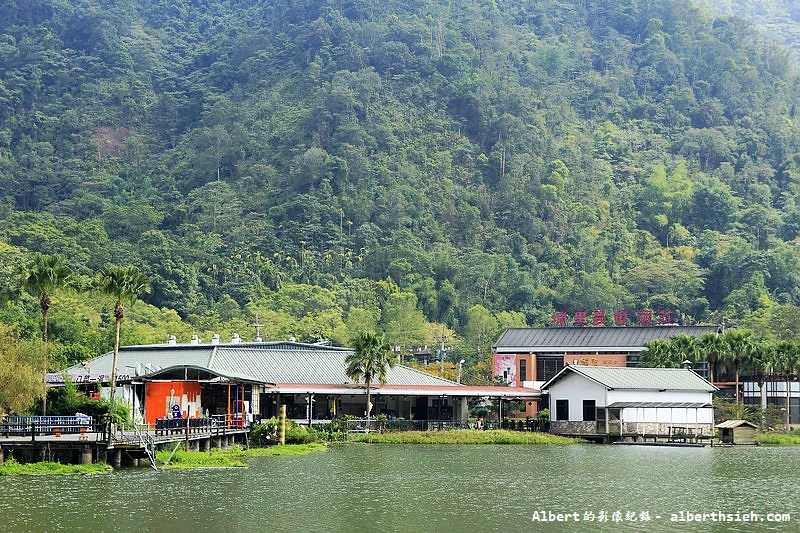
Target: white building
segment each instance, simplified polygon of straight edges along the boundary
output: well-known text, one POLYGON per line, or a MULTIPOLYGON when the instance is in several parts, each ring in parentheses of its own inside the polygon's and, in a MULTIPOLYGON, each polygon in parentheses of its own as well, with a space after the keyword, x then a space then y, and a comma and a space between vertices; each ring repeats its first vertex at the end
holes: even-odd
POLYGON ((543 385, 542 389, 550 394, 550 431, 557 434, 622 436, 665 435, 685 434, 694 435, 710 435, 713 428, 712 394, 718 388, 690 369, 603 367, 568 365, 543 385))

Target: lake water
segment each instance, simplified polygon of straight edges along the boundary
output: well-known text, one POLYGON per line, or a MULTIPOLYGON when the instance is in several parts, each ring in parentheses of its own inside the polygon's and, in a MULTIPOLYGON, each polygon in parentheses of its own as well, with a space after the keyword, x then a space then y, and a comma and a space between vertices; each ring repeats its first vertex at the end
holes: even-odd
POLYGON ((0 531, 146 531, 175 533, 201 531, 467 531, 471 533, 483 531, 800 531, 800 447, 682 448, 593 445, 550 446, 424 445, 411 446, 347 445, 303 457, 275 457, 251 459, 248 469, 168 471, 156 472, 148 468, 124 469, 108 476, 68 477, 0 477, 0 531), (705 523, 669 521, 680 512, 708 513, 705 523), (716 512, 742 519, 756 512, 758 522, 711 522, 716 512), (577 513, 578 522, 545 522, 541 519, 557 518, 557 513, 577 513), (768 513, 791 514, 788 522, 766 522, 768 513))

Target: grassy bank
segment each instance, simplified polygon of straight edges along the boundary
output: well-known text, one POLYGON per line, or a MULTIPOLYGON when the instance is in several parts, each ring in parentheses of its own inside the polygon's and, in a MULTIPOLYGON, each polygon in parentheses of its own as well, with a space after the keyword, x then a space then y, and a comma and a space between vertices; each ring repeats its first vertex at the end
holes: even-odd
POLYGON ((208 452, 190 452, 179 450, 170 458, 171 450, 161 450, 156 452, 157 467, 168 469, 199 468, 239 468, 248 466, 243 460, 250 457, 277 456, 281 455, 298 456, 325 450, 326 446, 322 444, 311 443, 307 444, 276 446, 264 448, 256 448, 244 449, 238 446, 234 446, 228 449, 213 449, 208 452))
POLYGON ((111 466, 103 463, 83 465, 70 465, 52 462, 19 463, 13 459, 7 459, 0 467, 0 475, 94 475, 109 474, 113 470, 111 466))
POLYGON ((800 430, 795 430, 794 432, 786 434, 787 433, 756 433, 756 442, 762 445, 800 445, 800 430))
POLYGON ((450 430, 446 431, 415 431, 378 434, 374 433, 358 435, 354 441, 363 442, 393 444, 572 444, 580 442, 580 440, 543 433, 531 432, 520 432, 504 430, 488 430, 484 431, 468 430, 450 430))
POLYGON ((245 457, 285 456, 299 456, 327 450, 327 446, 320 443, 308 443, 306 444, 289 444, 281 446, 274 446, 259 448, 250 448, 243 451, 245 457))

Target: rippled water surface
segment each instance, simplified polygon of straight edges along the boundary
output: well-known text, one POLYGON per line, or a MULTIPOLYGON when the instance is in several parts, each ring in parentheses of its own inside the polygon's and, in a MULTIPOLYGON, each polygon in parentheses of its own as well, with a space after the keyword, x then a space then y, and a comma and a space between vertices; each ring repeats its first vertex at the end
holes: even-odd
POLYGON ((349 445, 331 447, 327 452, 301 457, 254 458, 247 469, 173 471, 156 472, 146 468, 120 470, 109 476, 69 477, 0 477, 0 531, 145 531, 177 533, 195 531, 568 531, 800 531, 800 447, 684 448, 584 445, 562 446, 411 446, 349 445), (730 515, 756 512, 758 522, 711 522, 713 511, 730 515), (670 522, 673 513, 707 513, 706 522, 670 522), (578 522, 542 522, 556 513, 577 513, 578 522), (768 513, 790 513, 790 522, 766 522, 768 513))

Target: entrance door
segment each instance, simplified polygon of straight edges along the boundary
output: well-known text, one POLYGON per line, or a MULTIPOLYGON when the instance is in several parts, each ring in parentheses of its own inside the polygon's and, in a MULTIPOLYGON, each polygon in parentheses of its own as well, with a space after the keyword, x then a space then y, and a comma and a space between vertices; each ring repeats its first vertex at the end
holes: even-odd
POLYGON ((599 406, 596 410, 596 433, 606 433, 606 427, 605 408, 599 406))
POLYGON ((415 420, 428 420, 428 398, 424 396, 420 396, 416 398, 416 406, 414 416, 415 420))
POLYGON ((608 431, 609 434, 622 434, 622 427, 620 418, 621 416, 621 408, 608 408, 608 415, 609 415, 607 423, 608 431))

